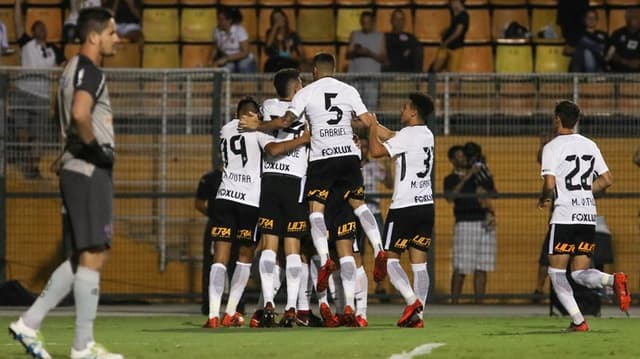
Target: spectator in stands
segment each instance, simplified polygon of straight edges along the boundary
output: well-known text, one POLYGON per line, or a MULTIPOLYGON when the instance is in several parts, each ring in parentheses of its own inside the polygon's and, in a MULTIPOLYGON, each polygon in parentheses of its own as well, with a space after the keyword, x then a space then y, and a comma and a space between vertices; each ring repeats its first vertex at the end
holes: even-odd
POLYGON ((64 23, 63 32, 63 43, 70 43, 76 41, 76 27, 79 11, 84 8, 95 7, 101 7, 101 0, 69 0, 69 13, 64 23))
POLYGON ((640 8, 628 8, 625 14, 626 26, 614 31, 611 37, 607 54, 607 59, 610 65, 611 71, 616 72, 636 72, 640 71, 640 8))
POLYGON ((635 153, 633 157, 633 161, 639 168, 640 166, 640 148, 639 146, 635 153))
POLYGON ((6 27, 4 23, 0 21, 0 56, 4 55, 8 55, 14 52, 9 46, 8 39, 8 33, 6 27))
POLYGON ((451 0, 449 4, 452 17, 450 25, 444 33, 435 59, 430 68, 431 72, 439 72, 444 71, 455 72, 458 70, 464 44, 465 37, 469 27, 469 16, 464 5, 464 0, 451 0))
MULTIPOLYGON (((384 34, 375 30, 375 20, 373 12, 369 11, 364 11, 360 17, 361 30, 353 31, 350 36, 349 47, 347 53, 347 58, 351 60, 348 67, 348 73, 367 73, 372 74, 381 72, 382 66, 387 60, 386 48, 384 34)), ((378 97, 378 82, 374 80, 364 78, 354 81, 354 85, 358 90, 366 107, 371 111, 376 109, 378 97)))
POLYGON ((562 32, 562 35, 569 46, 576 47, 578 42, 581 38, 585 30, 585 23, 583 20, 589 8, 589 0, 559 0, 558 3, 556 22, 560 27, 562 32))
POLYGON ((249 46, 249 37, 247 31, 241 24, 242 16, 238 8, 224 7, 220 7, 218 11, 218 24, 215 30, 212 51, 209 60, 210 65, 217 67, 226 67, 230 72, 239 73, 255 73, 257 70, 257 65, 253 55, 250 51, 249 46))
POLYGON ((404 12, 400 9, 396 9, 392 12, 391 19, 392 31, 385 34, 386 48, 388 59, 388 64, 385 68, 385 71, 392 72, 422 72, 423 52, 419 42, 413 34, 404 31, 405 23, 405 17, 404 12))
POLYGON ((608 36, 606 32, 600 31, 596 28, 598 21, 598 14, 594 9, 587 11, 584 17, 585 28, 582 34, 576 42, 571 45, 568 41, 563 53, 567 56, 572 56, 569 68, 569 72, 604 72, 606 64, 604 59, 606 47, 608 42, 608 36))
MULTIPOLYGON (((24 71, 16 82, 17 91, 12 98, 12 121, 9 128, 19 145, 9 153, 18 157, 9 158, 18 163, 25 177, 31 179, 40 179, 41 175, 38 165, 39 159, 38 150, 32 145, 39 140, 45 140, 45 134, 52 134, 53 127, 49 117, 50 103, 51 81, 48 73, 33 71, 29 72, 24 71)), ((16 34, 20 35, 18 43, 21 48, 21 67, 27 69, 44 69, 61 65, 64 61, 64 56, 62 50, 51 43, 47 43, 47 26, 41 21, 35 21, 31 28, 32 37, 25 32, 22 11, 22 0, 17 0, 15 6, 15 18, 16 34)))
POLYGON ((265 49, 269 58, 266 62, 264 72, 276 72, 281 69, 286 68, 294 68, 299 69, 305 58, 300 38, 296 32, 291 31, 288 19, 285 13, 279 8, 274 8, 270 16, 270 27, 267 31, 265 49))
POLYGON ((133 43, 141 42, 143 38, 142 29, 140 24, 141 20, 142 5, 140 0, 112 0, 110 7, 115 15, 115 19, 117 26, 116 30, 119 37, 127 39, 133 43))

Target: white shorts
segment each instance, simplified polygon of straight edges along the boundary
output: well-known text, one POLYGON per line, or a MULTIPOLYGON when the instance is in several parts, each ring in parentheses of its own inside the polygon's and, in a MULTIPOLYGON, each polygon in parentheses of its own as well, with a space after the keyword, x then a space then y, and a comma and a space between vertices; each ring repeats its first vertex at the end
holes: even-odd
POLYGON ((470 274, 476 271, 485 271, 489 272, 495 270, 496 248, 496 234, 495 229, 488 231, 483 228, 483 221, 469 221, 467 222, 456 222, 454 229, 453 258, 453 270, 463 274, 470 274))
POLYGON ((137 31, 141 31, 141 27, 140 24, 136 23, 120 23, 116 25, 116 31, 118 35, 123 36, 131 32, 137 31))

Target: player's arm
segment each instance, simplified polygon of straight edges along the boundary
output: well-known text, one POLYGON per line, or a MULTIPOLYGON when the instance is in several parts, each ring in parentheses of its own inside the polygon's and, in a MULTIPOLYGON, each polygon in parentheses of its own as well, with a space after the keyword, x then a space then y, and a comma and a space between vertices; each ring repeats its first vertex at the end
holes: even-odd
POLYGON ((378 123, 377 128, 378 126, 378 139, 379 137, 381 141, 386 141, 395 136, 396 132, 389 129, 382 125, 383 124, 378 123))
POLYGON ((550 204, 553 200, 555 196, 556 179, 554 175, 547 175, 549 174, 543 176, 543 184, 540 197, 537 204, 538 208, 543 208, 550 204))
POLYGON ((597 193, 603 191, 609 187, 613 184, 613 177, 610 171, 608 171, 600 175, 593 181, 592 186, 592 191, 593 193, 597 193))
POLYGON ((287 128, 295 121, 297 117, 291 111, 287 111, 284 116, 276 118, 270 121, 260 121, 258 114, 251 112, 240 117, 239 127, 243 131, 258 131, 263 132, 270 133, 276 130, 287 128))
POLYGON ((195 198, 194 205, 195 209, 202 214, 206 216, 208 215, 207 212, 207 200, 205 199, 199 198, 195 198))
POLYGON ((91 93, 84 89, 76 89, 73 96, 71 116, 81 142, 83 142, 73 149, 69 149, 73 155, 97 166, 104 167, 112 167, 114 160, 114 150, 109 146, 99 144, 96 139, 93 132, 92 117, 92 111, 95 101, 91 93))
POLYGON ((310 132, 306 129, 299 137, 289 140, 280 142, 272 142, 266 145, 264 149, 271 156, 276 157, 287 153, 292 151, 301 146, 307 145, 310 141, 310 132))
POLYGON ((380 140, 378 136, 378 126, 377 122, 374 116, 373 121, 369 127, 369 154, 374 158, 388 157, 389 153, 380 140))

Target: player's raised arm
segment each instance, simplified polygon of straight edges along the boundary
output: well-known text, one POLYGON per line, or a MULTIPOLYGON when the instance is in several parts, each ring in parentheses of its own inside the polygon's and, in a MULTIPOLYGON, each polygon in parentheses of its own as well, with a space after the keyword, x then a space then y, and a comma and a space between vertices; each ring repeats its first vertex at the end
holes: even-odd
POLYGON ((369 127, 369 154, 374 158, 379 158, 384 157, 389 155, 388 151, 380 141, 378 133, 378 125, 377 121, 374 115, 373 122, 369 127))
POLYGON ((279 117, 274 119, 270 121, 260 121, 259 117, 257 113, 250 112, 244 115, 240 116, 239 128, 243 131, 253 131, 270 132, 281 129, 287 128, 295 121, 297 116, 288 110, 283 117, 279 117))
POLYGON ((300 137, 295 138, 290 140, 279 142, 271 142, 264 147, 265 152, 274 157, 282 155, 292 151, 301 146, 307 145, 310 141, 310 132, 307 127, 300 137))

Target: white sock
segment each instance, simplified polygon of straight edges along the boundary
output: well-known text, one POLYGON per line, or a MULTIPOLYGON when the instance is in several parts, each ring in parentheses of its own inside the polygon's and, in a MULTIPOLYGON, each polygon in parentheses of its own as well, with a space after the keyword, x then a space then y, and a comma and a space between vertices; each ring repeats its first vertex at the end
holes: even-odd
MULTIPOLYGON (((427 266, 426 261, 425 263, 411 264, 412 269, 413 273, 414 282, 413 286, 414 292, 425 308, 429 289, 430 281, 429 275, 427 270, 427 266)), ((421 311, 419 315, 422 318, 423 311, 421 311)))
POLYGON ((418 299, 410 285, 409 280, 405 272, 401 266, 399 259, 393 258, 387 259, 387 268, 389 277, 392 284, 400 293, 403 297, 408 305, 413 304, 417 298, 418 299))
POLYGON ((577 303, 574 297, 572 288, 566 276, 566 270, 549 267, 548 270, 548 274, 558 299, 567 311, 572 319, 573 323, 577 325, 582 323, 584 320, 577 303))
MULTIPOLYGON (((325 304, 329 305, 328 298, 328 289, 321 292, 317 291, 317 287, 318 273, 320 265, 320 256, 314 255, 311 259, 309 266, 309 274, 312 288, 315 289, 318 300, 318 305, 325 304)), ((330 277, 330 283, 331 285, 331 276, 330 277)))
POLYGON ((35 330, 39 329, 44 318, 50 310, 56 307, 62 299, 69 294, 73 286, 75 275, 72 269, 71 263, 68 259, 60 265, 52 274, 47 284, 40 295, 27 311, 21 316, 26 326, 35 330))
POLYGON ((274 297, 276 296, 279 291, 280 288, 284 278, 283 279, 284 274, 280 265, 276 262, 276 264, 274 270, 274 291, 274 297))
POLYGON ((368 289, 368 280, 366 272, 363 266, 361 266, 357 269, 356 280, 356 288, 355 297, 356 311, 356 315, 364 318, 365 320, 367 317, 368 289))
POLYGON ((211 267, 209 281, 210 279, 209 288, 209 318, 219 317, 220 308, 222 296, 224 292, 225 283, 226 277, 226 266, 220 263, 214 263, 211 267))
POLYGON ((352 256, 346 256, 340 258, 340 274, 342 281, 345 299, 345 306, 349 306, 355 310, 355 300, 356 276, 357 269, 354 257, 352 256))
POLYGON ((345 305, 345 296, 344 289, 340 272, 340 270, 336 270, 331 276, 335 276, 335 287, 334 302, 336 309, 336 313, 343 313, 345 305))
POLYGON ((76 309, 76 330, 73 347, 77 350, 84 350, 90 342, 94 341, 93 334, 93 324, 96 317, 99 298, 99 292, 100 272, 94 270, 80 265, 77 269, 73 285, 73 289, 76 309))
POLYGON ((236 265, 230 285, 229 296, 226 309, 226 314, 233 315, 237 310, 237 306, 242 296, 247 284, 250 275, 251 263, 236 262, 236 265))
POLYGON ((262 287, 262 291, 264 298, 264 302, 273 304, 274 298, 274 287, 276 260, 276 253, 272 250, 267 249, 262 251, 259 262, 259 269, 262 287))
POLYGON ((299 254, 291 254, 286 257, 286 274, 287 296, 287 302, 285 310, 292 308, 296 309, 296 303, 298 298, 298 294, 300 287, 301 275, 302 269, 302 265, 301 258, 299 254))
MULTIPOLYGON (((334 275, 333 273, 329 276, 328 283, 328 289, 329 295, 334 302, 338 300, 338 291, 336 283, 336 277, 339 276, 339 272, 334 275)), ((338 270, 335 271, 338 272, 338 270)))
POLYGON ((602 288, 605 286, 612 286, 614 276, 600 271, 596 269, 588 269, 584 270, 577 270, 570 273, 574 281, 579 284, 589 288, 602 288))
POLYGON ((366 204, 362 204, 362 205, 355 209, 354 213, 358 218, 361 225, 374 250, 374 257, 377 257, 378 253, 382 249, 382 245, 381 236, 378 225, 374 216, 366 204))
POLYGON ((319 257, 321 261, 321 265, 324 265, 329 258, 328 239, 327 230, 325 221, 324 214, 320 212, 314 212, 309 215, 309 219, 311 228, 311 233, 313 244, 319 257))
POLYGON ((310 309, 310 299, 312 287, 310 287, 309 270, 309 263, 301 263, 300 281, 300 285, 298 293, 298 299, 297 306, 298 310, 302 310, 305 311, 310 309))

